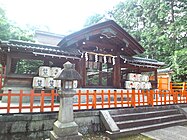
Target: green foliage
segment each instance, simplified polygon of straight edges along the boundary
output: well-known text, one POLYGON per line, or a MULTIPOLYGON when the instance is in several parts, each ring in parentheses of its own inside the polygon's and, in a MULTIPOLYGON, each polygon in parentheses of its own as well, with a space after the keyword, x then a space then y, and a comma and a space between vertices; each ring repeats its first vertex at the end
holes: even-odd
MULTIPOLYGON (((182 71, 183 69, 185 74, 185 65, 187 65, 187 61, 182 61, 178 64, 180 69, 182 70, 177 70, 179 68, 174 66, 175 61, 172 60, 177 54, 177 59, 180 51, 181 53, 184 48, 187 48, 187 31, 186 33, 187 25, 187 7, 186 0, 129 0, 125 0, 127 1, 121 2, 108 12, 113 19, 128 32, 146 49, 145 53, 139 56, 152 58, 161 61, 165 62, 166 66, 164 67, 172 67, 175 72, 173 80, 187 81, 187 78, 180 78, 184 76, 182 71)), ((183 57, 186 58, 185 54, 183 57)), ((178 61, 175 62, 178 63, 178 61)))
POLYGON ((186 66, 187 62, 187 48, 184 48, 184 49, 177 51, 175 51, 174 55, 172 61, 173 59, 173 63, 172 67, 175 71, 174 76, 173 74, 173 79, 176 81, 180 81, 178 82, 185 81, 187 78, 187 64, 186 66))
POLYGON ((105 15, 96 14, 92 16, 87 19, 86 22, 84 26, 88 26, 99 22, 104 16, 105 15))
POLYGON ((40 60, 26 60, 25 59, 18 61, 18 62, 16 66, 16 72, 14 73, 21 74, 35 74, 35 76, 38 72, 40 66, 43 65, 44 62, 40 60))
POLYGON ((31 41, 33 40, 33 36, 32 32, 28 30, 24 30, 19 27, 14 24, 16 23, 13 23, 7 19, 6 14, 5 16, 5 12, 1 7, 0 10, 0 40, 7 40, 11 39, 20 40, 27 41, 31 41))

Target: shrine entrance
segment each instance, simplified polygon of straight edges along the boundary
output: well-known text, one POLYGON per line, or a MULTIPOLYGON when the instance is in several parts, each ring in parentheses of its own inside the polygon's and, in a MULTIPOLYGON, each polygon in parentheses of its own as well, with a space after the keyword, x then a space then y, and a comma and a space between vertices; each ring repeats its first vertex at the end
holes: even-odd
POLYGON ((87 61, 86 64, 86 86, 89 87, 112 87, 112 82, 113 78, 112 73, 113 75, 113 66, 112 64, 108 64, 100 62, 95 62, 87 61))

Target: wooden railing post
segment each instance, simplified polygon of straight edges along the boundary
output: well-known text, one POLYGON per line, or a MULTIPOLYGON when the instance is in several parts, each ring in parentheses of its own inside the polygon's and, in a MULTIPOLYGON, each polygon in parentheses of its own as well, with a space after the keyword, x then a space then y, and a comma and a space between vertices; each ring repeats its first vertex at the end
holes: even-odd
POLYGON ((7 105, 7 113, 10 113, 10 109, 11 99, 11 90, 8 90, 8 94, 7 105))
POLYGON ((131 98, 132 105, 135 109, 136 108, 135 97, 135 90, 133 88, 131 97, 132 99, 131 98))
POLYGON ((124 102, 123 95, 123 91, 122 89, 120 93, 121 95, 121 106, 123 107, 124 102))
POLYGON ((51 111, 54 111, 54 89, 52 89, 51 92, 51 111))
POLYGON ((78 90, 78 110, 82 109, 81 108, 81 90, 78 90))
MULTIPOLYGON (((85 108, 89 109, 89 90, 86 90, 86 102, 87 106, 86 104, 87 107, 85 108)), ((80 107, 79 106, 79 108, 80 108, 80 107)))
POLYGON ((149 99, 150 97, 149 101, 150 99, 150 106, 151 104, 153 108, 154 104, 153 98, 154 94, 154 91, 152 90, 150 90, 150 91, 149 95, 150 93, 149 99))
POLYGON ((110 90, 108 90, 108 106, 110 109, 110 97, 111 93, 110 95, 110 90))
POLYGON ((20 94, 19 97, 20 95, 19 102, 19 113, 21 113, 22 107, 22 100, 23 94, 23 90, 20 90, 20 94))
POLYGON ((117 92, 118 91, 114 90, 114 107, 117 107, 117 92))
POLYGON ((173 88, 173 84, 174 83, 170 82, 170 92, 173 88))
POLYGON ((92 105, 93 109, 96 109, 96 99, 97 101, 96 96, 96 90, 94 90, 93 97, 93 101, 92 102, 93 104, 92 105))
POLYGON ((186 82, 183 82, 182 94, 184 95, 186 90, 186 82))
POLYGON ((30 112, 33 112, 33 108, 34 100, 34 90, 31 90, 30 93, 30 112))
POLYGON ((102 108, 104 108, 104 91, 102 89, 101 91, 102 101, 101 99, 102 103, 102 108))
POLYGON ((41 94, 40 107, 40 112, 44 112, 44 98, 45 94, 44 96, 45 93, 43 89, 41 92, 41 94))

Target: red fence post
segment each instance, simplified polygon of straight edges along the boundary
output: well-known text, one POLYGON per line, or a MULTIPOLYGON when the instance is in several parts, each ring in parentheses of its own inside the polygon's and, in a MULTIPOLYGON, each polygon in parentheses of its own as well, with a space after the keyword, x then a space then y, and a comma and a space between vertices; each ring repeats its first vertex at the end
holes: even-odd
POLYGON ((8 90, 8 94, 7 105, 7 113, 10 113, 10 109, 11 99, 11 90, 8 90))
POLYGON ((96 90, 94 90, 93 97, 92 105, 93 109, 96 109, 96 99, 97 101, 96 94, 96 90))
POLYGON ((135 90, 132 90, 131 101, 133 107, 136 108, 135 97, 135 90))
POLYGON ((108 106, 110 109, 110 94, 111 96, 110 90, 108 90, 108 106))
POLYGON ((102 102, 102 108, 104 108, 104 92, 105 91, 101 90, 102 102))
POLYGON ((86 90, 86 106, 88 110, 89 108, 89 90, 86 90))
POLYGON ((153 101, 154 91, 152 90, 150 90, 150 103, 152 106, 153 108, 154 104, 154 99, 153 101))
POLYGON ((23 90, 20 90, 20 94, 19 97, 20 95, 19 102, 19 113, 21 113, 22 107, 22 100, 23 94, 23 90))
POLYGON ((123 97, 123 91, 122 89, 120 93, 121 95, 121 106, 123 107, 124 102, 122 101, 124 100, 123 97))
POLYGON ((33 108, 34 96, 34 90, 31 90, 30 93, 30 112, 33 112, 33 108))
POLYGON ((51 111, 54 111, 54 90, 55 89, 51 90, 51 111))
POLYGON ((78 90, 78 110, 82 109, 81 108, 81 90, 78 90))
POLYGON ((118 91, 114 90, 114 106, 117 107, 117 92, 118 91))
POLYGON ((44 93, 45 95, 44 90, 42 90, 41 92, 41 96, 40 105, 41 103, 40 110, 42 112, 44 112, 44 93))

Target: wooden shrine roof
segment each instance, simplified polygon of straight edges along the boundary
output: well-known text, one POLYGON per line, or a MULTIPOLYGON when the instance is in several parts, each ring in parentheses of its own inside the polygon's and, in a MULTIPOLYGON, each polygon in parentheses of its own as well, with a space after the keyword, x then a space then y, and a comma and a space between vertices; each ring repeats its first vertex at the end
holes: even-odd
POLYGON ((29 42, 15 40, 12 40, 8 41, 1 41, 0 44, 0 50, 6 52, 14 51, 15 52, 23 52, 30 53, 28 52, 34 53, 32 52, 43 53, 55 55, 60 55, 75 56, 79 57, 81 54, 79 50, 75 48, 61 48, 58 46, 51 45, 45 44, 41 44, 37 43, 29 42))
POLYGON ((160 62, 154 59, 143 58, 139 57, 133 57, 135 56, 131 57, 125 56, 120 56, 122 59, 124 63, 126 63, 136 66, 142 66, 152 68, 157 68, 161 66, 164 66, 165 64, 164 62, 160 62))
POLYGON ((115 22, 112 20, 107 20, 109 21, 102 22, 83 29, 77 32, 76 32, 64 37, 59 43, 58 46, 60 46, 62 48, 66 48, 74 46, 75 47, 80 48, 81 46, 94 47, 92 46, 102 47, 103 50, 108 50, 109 54, 110 53, 109 50, 113 51, 115 48, 116 52, 113 53, 119 52, 118 53, 128 56, 131 56, 143 53, 145 51, 143 47, 130 35, 121 27, 115 22))

